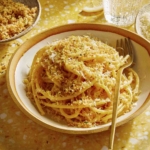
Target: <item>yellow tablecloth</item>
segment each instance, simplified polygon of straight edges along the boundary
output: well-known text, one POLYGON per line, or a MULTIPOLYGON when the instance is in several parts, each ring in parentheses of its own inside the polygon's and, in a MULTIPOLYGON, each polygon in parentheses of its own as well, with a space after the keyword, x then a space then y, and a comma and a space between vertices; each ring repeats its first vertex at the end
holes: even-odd
MULTIPOLYGON (((28 34, 23 37, 11 42, 4 44, 0 44, 0 150, 107 150, 108 148, 109 137, 110 131, 87 135, 70 135, 57 132, 47 129, 35 123, 22 113, 13 101, 8 92, 6 84, 5 75, 7 70, 7 66, 10 58, 12 54, 16 51, 21 44, 29 38, 47 29, 60 25, 77 22, 100 23, 107 23, 104 17, 103 12, 94 13, 94 14, 81 13, 82 8, 91 4, 92 0, 91 1, 81 0, 64 0, 60 1, 56 0, 40 0, 42 8, 42 12, 41 17, 37 25, 28 34)), ((143 113, 133 120, 121 126, 116 129, 115 142, 115 150, 150 150, 150 106, 143 113)), ((128 29, 135 32, 134 25, 128 28, 128 29)), ((149 2, 148 0, 145 0, 143 5, 149 2)), ((97 1, 93 0, 93 4, 97 1)))

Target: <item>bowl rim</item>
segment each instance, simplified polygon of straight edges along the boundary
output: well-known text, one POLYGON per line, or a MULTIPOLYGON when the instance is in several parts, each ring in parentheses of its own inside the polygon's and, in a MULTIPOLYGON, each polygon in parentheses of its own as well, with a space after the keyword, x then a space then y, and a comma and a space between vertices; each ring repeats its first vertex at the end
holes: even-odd
MULTIPOLYGON (((53 126, 49 126, 49 125, 42 122, 37 118, 25 110, 25 106, 24 105, 21 101, 17 93, 15 86, 15 71, 18 62, 24 53, 33 46, 37 43, 50 36, 65 32, 79 30, 93 30, 116 33, 125 37, 129 37, 129 38, 142 46, 148 51, 148 55, 150 56, 150 51, 149 42, 137 34, 135 33, 119 27, 117 27, 110 25, 99 24, 87 23, 73 23, 75 24, 70 24, 54 27, 45 31, 42 32, 29 39, 23 44, 20 47, 12 56, 9 62, 7 71, 6 76, 6 78, 8 90, 12 98, 18 107, 30 118, 37 123, 47 128, 57 131, 65 133, 74 134, 87 134, 101 132, 109 129, 111 124, 112 123, 107 124, 109 125, 103 128, 104 129, 95 128, 91 130, 90 128, 86 128, 86 130, 68 130, 57 128, 53 126)), ((127 119, 117 123, 116 126, 119 126, 131 120, 143 112, 150 104, 150 92, 149 94, 141 107, 137 111, 130 115, 127 119)))
POLYGON ((38 3, 37 8, 38 8, 37 11, 38 9, 37 14, 32 25, 27 28, 18 34, 8 39, 0 40, 0 45, 2 43, 6 43, 14 40, 25 35, 27 33, 36 25, 40 18, 41 14, 41 6, 39 2, 39 0, 37 0, 37 5, 38 3))

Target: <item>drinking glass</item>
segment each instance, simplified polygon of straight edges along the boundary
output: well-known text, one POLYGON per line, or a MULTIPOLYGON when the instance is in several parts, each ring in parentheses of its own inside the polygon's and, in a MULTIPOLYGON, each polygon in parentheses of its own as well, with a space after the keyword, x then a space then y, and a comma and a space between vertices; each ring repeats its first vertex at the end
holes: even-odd
POLYGON ((108 22, 118 26, 124 26, 124 27, 132 25, 135 21, 136 16, 141 6, 142 2, 142 0, 103 0, 103 4, 104 14, 105 18, 108 22))

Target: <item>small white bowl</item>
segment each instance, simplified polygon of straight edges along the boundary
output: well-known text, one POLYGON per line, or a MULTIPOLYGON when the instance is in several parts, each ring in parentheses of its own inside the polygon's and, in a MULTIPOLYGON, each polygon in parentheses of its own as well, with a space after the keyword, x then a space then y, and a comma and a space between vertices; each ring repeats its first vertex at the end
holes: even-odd
POLYGON ((150 47, 148 41, 134 33, 127 30, 112 26, 108 25, 92 24, 80 23, 76 24, 65 25, 53 28, 48 30, 33 37, 25 42, 15 53, 12 57, 9 63, 7 73, 7 81, 8 89, 14 101, 18 106, 26 115, 39 124, 50 129, 66 133, 77 134, 86 134, 100 132, 109 129, 111 123, 109 123, 89 128, 82 128, 70 127, 65 124, 56 122, 50 119, 45 116, 42 116, 36 108, 30 101, 26 95, 25 88, 23 81, 29 71, 29 66, 31 66, 32 61, 37 51, 49 43, 57 39, 62 39, 71 35, 80 35, 91 34, 95 36, 100 38, 101 40, 106 42, 114 47, 115 47, 116 40, 125 37, 129 37, 132 41, 136 50, 135 53, 135 62, 134 69, 138 74, 140 78, 140 90, 142 91, 137 102, 137 105, 128 113, 122 116, 117 119, 117 127, 127 122, 135 117, 141 113, 149 106, 150 102, 150 68, 150 47))
MULTIPOLYGON (((149 13, 150 15, 150 4, 147 4, 143 6, 140 10, 136 18, 136 25, 135 23, 136 32, 141 36, 145 38, 146 38, 142 31, 141 25, 142 26, 146 26, 146 24, 142 24, 140 20, 141 20, 141 16, 145 13, 149 13)), ((147 40, 149 40, 148 38, 147 40)), ((150 20, 149 19, 149 21, 150 21, 150 20)))

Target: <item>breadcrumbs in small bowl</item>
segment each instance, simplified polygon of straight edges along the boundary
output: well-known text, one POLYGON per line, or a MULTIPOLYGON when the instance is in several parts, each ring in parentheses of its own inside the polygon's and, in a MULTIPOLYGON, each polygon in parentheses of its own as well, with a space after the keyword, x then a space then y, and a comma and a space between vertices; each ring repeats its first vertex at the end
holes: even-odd
POLYGON ((20 3, 22 2, 17 2, 13 0, 0 0, 0 43, 7 42, 18 38, 22 36, 31 30, 38 20, 40 15, 40 5, 36 6, 35 3, 31 3, 31 1, 30 1, 26 4, 20 3), (30 3, 31 5, 28 4, 30 3))

